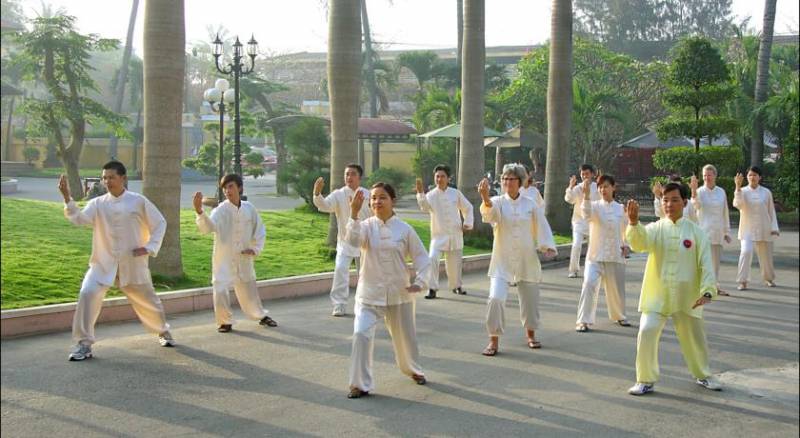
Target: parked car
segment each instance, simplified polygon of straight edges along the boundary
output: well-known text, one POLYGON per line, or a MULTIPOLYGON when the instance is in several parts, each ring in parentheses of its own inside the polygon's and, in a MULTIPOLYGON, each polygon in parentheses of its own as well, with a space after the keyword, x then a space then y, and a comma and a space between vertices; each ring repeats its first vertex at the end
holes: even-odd
POLYGON ((270 172, 275 171, 277 168, 277 155, 265 155, 262 165, 265 171, 270 172))

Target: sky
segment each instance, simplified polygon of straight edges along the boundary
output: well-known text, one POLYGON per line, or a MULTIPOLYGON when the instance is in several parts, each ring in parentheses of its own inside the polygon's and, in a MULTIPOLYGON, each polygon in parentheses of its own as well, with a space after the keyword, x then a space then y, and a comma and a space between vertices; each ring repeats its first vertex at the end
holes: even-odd
MULTIPOLYGON (((298 52, 325 52, 327 47, 326 0, 227 0, 223 2, 208 0, 185 0, 186 34, 187 43, 211 40, 208 29, 222 25, 233 35, 239 35, 244 42, 254 35, 262 53, 270 56, 298 52)), ((456 47, 456 0, 369 0, 367 5, 374 42, 381 43, 383 49, 434 49, 456 47)), ((547 0, 486 0, 486 31, 485 38, 487 46, 540 44, 548 39, 551 2, 547 0)), ((61 7, 77 18, 77 24, 81 32, 99 34, 103 37, 120 39, 124 44, 132 0, 44 0, 55 8, 61 7)), ((777 0, 775 34, 797 32, 799 25, 797 0, 777 0)), ((760 31, 764 0, 732 0, 732 13, 740 19, 751 16, 750 26, 760 31)), ((142 34, 145 0, 140 0, 134 40, 135 51, 140 54, 143 45, 142 34)), ((42 0, 22 0, 21 4, 27 16, 35 16, 41 9, 42 0)))

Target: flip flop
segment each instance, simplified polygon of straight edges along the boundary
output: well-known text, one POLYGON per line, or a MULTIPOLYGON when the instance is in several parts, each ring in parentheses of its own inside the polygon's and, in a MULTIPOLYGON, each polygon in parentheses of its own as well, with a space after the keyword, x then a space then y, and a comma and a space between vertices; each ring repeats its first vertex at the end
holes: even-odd
POLYGON ((347 396, 347 398, 352 399, 360 398, 363 396, 368 396, 370 392, 366 391, 362 391, 361 389, 354 387, 355 388, 351 388, 347 396))
POLYGON ((541 342, 537 340, 528 339, 527 344, 529 348, 534 349, 540 349, 542 346, 541 342))
POLYGON ((723 290, 719 290, 719 288, 717 292, 719 296, 729 296, 731 295, 727 292, 723 290))
POLYGON ((427 381, 424 375, 418 375, 416 374, 412 376, 412 379, 419 385, 424 385, 428 382, 427 381))

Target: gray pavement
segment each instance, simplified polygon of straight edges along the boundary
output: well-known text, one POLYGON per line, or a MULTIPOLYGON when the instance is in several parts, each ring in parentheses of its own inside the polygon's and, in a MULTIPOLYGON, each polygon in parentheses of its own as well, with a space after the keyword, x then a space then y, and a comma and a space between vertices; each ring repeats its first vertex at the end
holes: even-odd
POLYGON ((528 350, 517 317, 517 300, 512 292, 507 309, 508 328, 498 356, 490 359, 479 355, 487 340, 483 326, 488 283, 484 272, 466 275, 466 297, 443 293, 441 299, 417 301, 417 324, 422 366, 426 369, 429 385, 419 386, 400 373, 394 363, 390 340, 383 326, 377 332, 374 367, 377 387, 372 396, 357 400, 345 399, 353 318, 332 318, 327 296, 267 302, 280 327, 267 330, 252 322, 240 320, 231 334, 217 334, 210 311, 169 316, 179 346, 165 350, 135 322, 99 326, 94 359, 77 364, 66 361, 71 342, 69 332, 2 341, 2 436, 364 436, 556 436, 785 437, 798 435, 798 233, 783 233, 775 248, 778 288, 768 288, 753 280, 752 290, 735 292, 736 253, 732 245, 726 249, 722 271, 723 283, 734 296, 712 303, 705 312, 713 369, 727 386, 722 392, 712 392, 695 385, 686 368, 670 323, 660 343, 662 379, 654 393, 637 399, 625 392, 633 382, 638 297, 644 260, 640 254, 631 259, 627 274, 627 311, 635 327, 621 328, 606 320, 602 298, 595 331, 583 335, 573 332, 580 280, 567 279, 565 264, 550 265, 544 272, 542 304, 543 326, 537 335, 545 346, 540 350, 528 350))

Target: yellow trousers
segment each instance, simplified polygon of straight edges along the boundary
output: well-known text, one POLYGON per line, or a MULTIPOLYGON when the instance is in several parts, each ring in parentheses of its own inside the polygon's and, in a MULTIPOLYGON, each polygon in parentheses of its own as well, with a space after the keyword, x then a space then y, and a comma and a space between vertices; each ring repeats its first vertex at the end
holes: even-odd
POLYGON ((677 312, 669 316, 650 312, 646 312, 641 315, 637 344, 636 369, 637 382, 648 383, 658 382, 660 373, 659 369, 658 352, 659 343, 662 332, 668 318, 672 319, 675 330, 682 352, 685 361, 692 375, 696 378, 702 379, 711 375, 709 365, 708 350, 703 319, 693 317, 683 312, 677 312))

